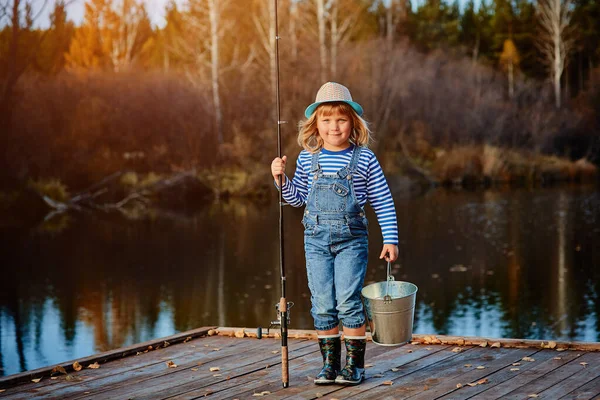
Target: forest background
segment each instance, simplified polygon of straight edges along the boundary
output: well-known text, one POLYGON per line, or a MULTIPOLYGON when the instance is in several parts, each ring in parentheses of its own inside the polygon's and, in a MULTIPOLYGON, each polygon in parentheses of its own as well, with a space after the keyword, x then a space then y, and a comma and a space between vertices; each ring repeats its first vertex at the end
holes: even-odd
MULTIPOLYGON (((15 189, 30 188, 42 195, 53 208, 108 196, 118 207, 166 187, 184 187, 176 196, 261 196, 273 189, 268 165, 276 153, 276 104, 275 12, 272 0, 188 0, 182 7, 170 2, 165 9, 166 23, 162 28, 151 25, 144 3, 133 0, 86 0, 84 21, 77 26, 67 18, 65 2, 56 2, 48 29, 35 28, 34 0, 0 0, 0 185, 3 203, 16 201, 15 189)), ((374 148, 388 173, 445 183, 539 182, 596 179, 600 150, 600 2, 593 0, 482 0, 480 4, 426 0, 413 4, 408 0, 278 0, 282 107, 284 153, 294 156, 299 150, 296 140, 297 123, 321 84, 328 80, 344 83, 364 108, 374 131, 374 148)))

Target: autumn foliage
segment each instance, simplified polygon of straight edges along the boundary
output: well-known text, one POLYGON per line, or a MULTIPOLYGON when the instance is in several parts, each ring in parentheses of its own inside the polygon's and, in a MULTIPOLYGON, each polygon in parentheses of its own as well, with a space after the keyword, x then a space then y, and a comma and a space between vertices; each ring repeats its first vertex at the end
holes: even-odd
MULTIPOLYGON (((56 179, 77 191, 117 171, 163 174, 192 169, 201 182, 216 192, 248 195, 269 187, 267 163, 276 152, 274 96, 273 8, 268 0, 240 1, 191 0, 183 6, 167 5, 164 26, 152 26, 143 4, 132 0, 86 0, 84 21, 76 26, 66 15, 64 3, 56 3, 49 29, 36 29, 25 3, 9 0, 8 24, 0 31, 0 79, 2 83, 1 181, 5 187, 43 179, 56 179)), ((423 168, 439 180, 465 176, 469 149, 485 149, 489 157, 477 161, 478 174, 485 178, 512 173, 506 166, 511 148, 531 161, 538 156, 557 156, 594 163, 599 160, 600 88, 598 22, 588 19, 589 13, 600 13, 600 9, 583 0, 577 1, 571 19, 572 31, 585 27, 576 38, 582 44, 570 54, 572 68, 563 75, 565 106, 555 110, 552 87, 547 83, 548 74, 536 54, 536 7, 531 3, 498 0, 476 6, 471 2, 464 8, 438 0, 429 0, 414 7, 403 1, 334 0, 280 1, 279 8, 281 91, 285 153, 294 155, 298 150, 295 144, 296 124, 323 79, 344 82, 363 105, 375 131, 375 148, 399 172, 412 167, 423 168), (444 170, 453 153, 460 161, 444 170)))

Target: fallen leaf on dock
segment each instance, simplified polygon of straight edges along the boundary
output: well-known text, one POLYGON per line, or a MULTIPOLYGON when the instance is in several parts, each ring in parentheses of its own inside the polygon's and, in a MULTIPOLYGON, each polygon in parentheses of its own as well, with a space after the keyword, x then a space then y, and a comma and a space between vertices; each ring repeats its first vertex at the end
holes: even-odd
POLYGON ((544 347, 551 349, 553 349, 557 347, 557 343, 554 341, 549 341, 547 345, 544 347))
POLYGON ((517 368, 512 368, 509 370, 515 372, 513 371, 518 371, 521 369, 517 368))
POLYGON ((213 348, 212 351, 219 351, 222 349, 218 348, 213 348))
POLYGON ((413 351, 414 350, 409 350, 411 349, 407 350, 407 353, 412 353, 413 351))
POLYGON ((475 368, 480 370, 482 369, 485 369, 485 366, 480 366, 482 365, 478 366, 475 368))
POLYGON ((73 376, 74 375, 67 374, 65 378, 66 381, 81 381, 81 378, 73 376))
POLYGON ((477 386, 477 383, 467 383, 468 386, 472 387, 477 386))
POLYGON ((428 350, 432 350, 432 348, 430 347, 428 347, 424 349, 428 350))
POLYGON ((412 341, 411 344, 414 345, 418 345, 421 343, 417 341, 412 341))
POLYGON ((221 374, 213 374, 213 377, 220 377, 223 375, 221 374))
POLYGON ((423 338, 425 344, 441 344, 441 342, 437 337, 432 335, 427 335, 429 336, 425 336, 424 339, 423 338))
POLYGON ((537 398, 538 396, 538 394, 529 394, 528 397, 533 398, 537 398))
POLYGON ((254 397, 258 397, 267 395, 271 393, 270 391, 265 391, 258 393, 254 393, 253 395, 254 397))
POLYGON ((177 367, 177 363, 176 365, 173 361, 169 361, 165 363, 168 368, 175 368, 177 367))
POLYGON ((463 349, 459 347, 456 347, 452 349, 452 352, 458 353, 462 351, 463 351, 463 349))
POLYGON ((460 383, 459 382, 456 386, 456 388, 461 388, 464 386, 460 383))
POLYGON ((220 367, 210 367, 209 371, 212 372, 220 371, 220 367))
POLYGON ((49 379, 54 380, 58 379, 58 377, 52 377, 49 379))
POLYGON ((393 382, 392 381, 385 381, 381 383, 384 385, 391 385, 389 386, 393 385, 393 382))
POLYGON ((195 371, 194 372, 199 370, 199 368, 191 368, 191 371, 195 371))
POLYGON ((488 342, 486 341, 483 342, 478 346, 482 347, 486 347, 488 346, 488 342))
POLYGON ((465 364, 464 367, 472 367, 472 364, 465 364))
POLYGON ((494 343, 489 347, 494 348, 500 348, 501 346, 500 342, 496 342, 494 343))
POLYGON ((190 336, 186 337, 186 338, 183 343, 186 343, 192 340, 192 338, 193 337, 190 336))
POLYGON ((396 372, 400 370, 399 368, 392 368, 391 371, 396 372))
POLYGON ((522 361, 534 362, 535 360, 534 358, 528 357, 524 357, 523 356, 522 361))
POLYGON ((218 331, 213 329, 210 329, 207 334, 209 335, 207 336, 212 336, 218 334, 218 331))
POLYGON ((561 352, 567 350, 566 348, 557 348, 556 351, 561 352))
POLYGON ((581 365, 585 367, 585 366, 589 364, 586 362, 580 362, 580 366, 581 365))
POLYGON ((42 378, 38 378, 36 379, 32 379, 31 381, 35 383, 39 383, 40 382, 42 378))
POLYGON ((520 362, 516 362, 511 364, 514 366, 519 366, 522 364, 520 362))
POLYGON ((243 338, 246 334, 244 329, 242 329, 240 330, 235 332, 235 337, 239 338, 243 338))
POLYGON ((552 359, 557 360, 562 360, 562 357, 555 357, 552 359))
POLYGON ((97 362, 94 363, 89 365, 88 364, 87 368, 92 369, 99 369, 100 367, 99 363, 97 362))
MULTIPOLYGON (((55 373, 61 373, 66 375, 67 373, 65 369, 61 366, 60 365, 54 367, 51 372, 51 375, 55 373)), ((73 365, 74 370, 75 368, 75 364, 79 364, 76 362, 73 365)))
POLYGON ((76 361, 76 362, 73 363, 72 366, 75 371, 79 371, 83 368, 80 364, 80 363, 76 361))
POLYGON ((165 341, 164 340, 163 347, 164 348, 165 348, 169 346, 170 344, 169 342, 165 341))
POLYGON ((0 389, 0 393, 4 392, 6 389, 0 389))
POLYGON ((370 368, 374 366, 373 364, 366 364, 365 363, 364 368, 370 368))
POLYGON ((278 350, 274 350, 270 352, 272 352, 272 354, 278 354, 279 351, 278 350))

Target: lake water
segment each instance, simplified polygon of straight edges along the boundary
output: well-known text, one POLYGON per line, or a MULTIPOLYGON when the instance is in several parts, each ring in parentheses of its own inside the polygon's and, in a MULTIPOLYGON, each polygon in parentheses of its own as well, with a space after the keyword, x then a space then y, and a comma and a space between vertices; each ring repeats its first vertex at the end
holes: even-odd
MULTIPOLYGON (((192 211, 153 211, 146 215, 138 213, 108 215, 103 213, 63 215, 28 226, 11 223, 0 223, 2 235, 2 277, 0 284, 0 375, 12 374, 207 325, 247 327, 267 326, 276 316, 274 306, 280 298, 278 254, 278 209, 275 203, 259 204, 240 201, 199 206, 192 211)), ((396 197, 400 234, 400 259, 392 266, 395 279, 411 281, 419 287, 414 327, 415 333, 563 340, 600 341, 600 192, 598 187, 562 187, 545 189, 501 189, 473 191, 438 189, 415 195, 400 195, 396 197)), ((285 207, 287 298, 295 303, 291 311, 291 329, 312 329, 302 241, 301 210, 285 207)), ((370 260, 366 283, 384 281, 386 264, 378 259, 382 238, 374 214, 370 210, 370 260)))

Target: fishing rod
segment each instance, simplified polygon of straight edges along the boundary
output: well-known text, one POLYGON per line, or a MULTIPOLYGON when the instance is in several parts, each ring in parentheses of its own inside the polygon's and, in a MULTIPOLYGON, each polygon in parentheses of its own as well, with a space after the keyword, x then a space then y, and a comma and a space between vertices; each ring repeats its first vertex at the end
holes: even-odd
MULTIPOLYGON (((279 326, 281 333, 282 384, 284 388, 289 387, 289 374, 288 351, 287 338, 288 340, 288 327, 290 320, 290 309, 294 303, 286 301, 286 280, 285 269, 284 246, 284 221, 283 206, 285 205, 282 194, 282 188, 284 181, 284 174, 278 176, 278 184, 280 189, 278 192, 279 216, 279 258, 281 282, 281 297, 279 302, 276 306, 277 314, 277 320, 271 322, 269 328, 267 328, 267 335, 270 328, 279 326)), ((278 17, 277 0, 273 0, 274 12, 275 36, 276 80, 276 91, 275 89, 276 103, 277 133, 277 154, 280 159, 282 156, 281 133, 281 125, 287 121, 281 121, 280 98, 280 87, 279 50, 278 17)), ((257 327, 257 338, 262 338, 262 328, 257 327)))
MULTIPOLYGON (((288 352, 287 340, 288 338, 288 304, 286 298, 286 283, 284 249, 284 224, 282 187, 284 182, 284 174, 279 176, 279 223, 279 244, 280 246, 279 253, 281 284, 281 296, 278 309, 281 331, 282 380, 282 384, 285 389, 289 386, 289 375, 288 352)), ((278 15, 277 0, 273 0, 274 10, 275 36, 276 78, 277 134, 278 157, 282 158, 281 133, 281 126, 284 121, 281 121, 280 106, 280 89, 279 50, 278 15)))

